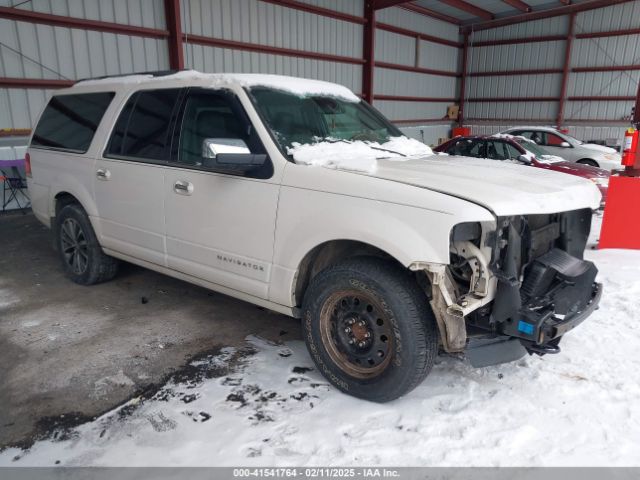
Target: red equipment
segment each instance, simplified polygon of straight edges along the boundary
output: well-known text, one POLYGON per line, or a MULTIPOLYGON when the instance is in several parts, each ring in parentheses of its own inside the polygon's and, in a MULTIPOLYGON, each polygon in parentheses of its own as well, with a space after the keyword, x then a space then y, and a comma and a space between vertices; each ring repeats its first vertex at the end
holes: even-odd
POLYGON ((469 127, 454 127, 452 130, 452 137, 463 136, 467 136, 471 135, 471 128, 469 127))
POLYGON ((640 149, 638 149, 640 121, 640 84, 639 86, 631 123, 633 127, 628 129, 625 133, 622 161, 625 170, 618 175, 612 175, 610 179, 599 244, 599 248, 623 248, 640 250, 640 208, 638 208, 638 198, 640 198, 640 149))
POLYGON ((640 250, 640 211, 636 207, 638 197, 640 193, 640 178, 623 176, 611 176, 610 179, 606 205, 604 213, 603 222, 598 247, 599 249, 612 248, 633 249, 640 250))
POLYGON ((629 167, 633 167, 636 162, 637 149, 638 145, 639 131, 633 128, 629 128, 625 133, 623 148, 622 165, 629 167))

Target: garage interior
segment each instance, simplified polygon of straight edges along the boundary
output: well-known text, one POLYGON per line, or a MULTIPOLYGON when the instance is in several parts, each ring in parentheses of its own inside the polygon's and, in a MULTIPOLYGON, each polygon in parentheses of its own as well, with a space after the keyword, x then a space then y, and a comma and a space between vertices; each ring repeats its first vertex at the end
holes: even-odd
MULTIPOLYGON (((42 0, 0 0, 0 162, 23 160, 29 136, 51 93, 82 79, 142 72, 191 69, 203 72, 268 73, 324 80, 344 85, 377 108, 407 135, 434 147, 460 132, 486 136, 519 125, 553 126, 581 140, 621 149, 635 110, 640 112, 640 0, 42 0)), ((54 454, 46 451, 31 464, 52 465, 67 457, 70 464, 116 464, 127 457, 125 448, 99 461, 95 449, 82 458, 62 444, 81 440, 76 428, 132 401, 152 399, 194 359, 211 359, 229 347, 240 352, 221 375, 228 375, 252 353, 246 338, 260 338, 260 345, 275 345, 279 353, 290 347, 294 357, 282 353, 284 383, 296 385, 294 373, 311 370, 311 360, 294 347, 301 341, 298 321, 138 267, 127 266, 115 281, 87 289, 66 281, 51 245, 50 233, 28 212, 28 197, 19 190, 17 198, 3 205, 0 223, 0 391, 0 465, 19 465, 37 441, 56 439, 54 454)), ((280 431, 282 444, 271 449, 248 441, 236 458, 271 462, 277 455, 297 461, 393 462, 394 457, 345 456, 336 451, 298 454, 287 449, 304 437, 280 431)), ((610 311, 627 312, 620 329, 637 335, 637 316, 622 289, 605 302, 610 311)), ((544 378, 569 378, 586 399, 593 392, 570 362, 534 374, 544 378)), ((452 359, 443 361, 478 384, 488 381, 494 394, 509 367, 498 367, 490 373, 471 374, 452 359)), ((623 277, 614 277, 620 257, 603 257, 605 278, 617 286, 640 271, 634 256, 623 277)), ((613 461, 623 463, 639 452, 630 441, 613 461)), ((637 388, 626 391, 615 382, 604 386, 618 400, 618 394, 638 395, 637 388)), ((167 462, 200 463, 183 450, 184 457, 171 457, 167 462)), ((445 454, 433 462, 450 465, 461 460, 445 454)), ((609 361, 600 370, 591 359, 586 363, 600 373, 617 365, 609 361)), ((589 355, 598 355, 597 340, 588 340, 589 355)), ((365 439, 367 434, 355 428, 344 435, 365 439)), ((150 413, 155 433, 165 425, 150 413)), ((449 407, 423 400, 432 408, 446 411, 449 407)), ((574 458, 574 462, 586 461, 588 448, 574 458)), ((267 438, 267 425, 258 422, 259 434, 267 438)), ((625 372, 638 367, 637 360, 628 360, 625 372)), ((313 374, 303 382, 319 383, 321 376, 313 374)), ((516 389, 527 373, 514 374, 516 389)), ((163 463, 162 456, 149 455, 148 461, 163 463)), ((256 399, 254 416, 264 413, 256 399)), ((616 421, 634 414, 629 408, 616 421)), ((632 283, 626 293, 638 295, 632 283)), ((450 388, 465 393, 458 382, 450 388)), ((446 384, 444 367, 438 378, 446 384)), ((596 249, 597 233, 589 245, 596 249)), ((141 464, 138 458, 122 464, 141 464)), ((407 426, 398 420, 397 431, 407 426)), ((626 435, 622 426, 614 434, 626 435)), ((414 457, 428 463, 430 457, 414 457)))
POLYGON ((28 133, 52 89, 67 87, 78 79, 145 71, 192 69, 204 72, 259 72, 315 78, 343 84, 367 100, 410 135, 432 145, 451 135, 451 126, 468 126, 474 134, 493 133, 518 124, 549 125, 565 128, 578 139, 620 143, 635 103, 639 77, 637 19, 640 7, 636 1, 474 1, 328 1, 160 1, 29 1, 12 8, 16 1, 4 0, 1 7, 0 122, 4 136, 28 133), (449 105, 459 106, 459 115, 447 118, 449 105))

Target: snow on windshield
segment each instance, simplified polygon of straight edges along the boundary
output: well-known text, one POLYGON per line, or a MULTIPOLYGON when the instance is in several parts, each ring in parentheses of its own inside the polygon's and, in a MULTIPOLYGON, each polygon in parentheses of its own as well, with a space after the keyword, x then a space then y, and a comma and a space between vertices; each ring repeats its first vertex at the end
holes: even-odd
POLYGON ((391 137, 387 142, 381 143, 374 142, 337 140, 338 141, 323 141, 312 144, 305 144, 295 143, 286 150, 293 157, 295 162, 299 164, 324 167, 336 169, 369 173, 375 172, 378 159, 387 159, 397 161, 409 160, 411 157, 433 155, 432 149, 417 140, 404 137, 391 137))

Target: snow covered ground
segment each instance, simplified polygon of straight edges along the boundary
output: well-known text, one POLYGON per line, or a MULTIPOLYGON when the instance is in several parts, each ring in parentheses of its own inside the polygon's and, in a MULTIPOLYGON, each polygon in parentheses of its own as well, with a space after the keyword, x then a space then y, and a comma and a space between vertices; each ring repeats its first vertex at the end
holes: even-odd
POLYGON ((23 466, 29 465, 190 466, 384 465, 395 466, 569 466, 640 466, 640 275, 640 251, 587 251, 587 257, 597 263, 605 291, 600 310, 563 340, 560 356, 527 357, 515 363, 475 370, 461 357, 441 357, 430 376, 418 388, 402 399, 382 405, 360 401, 337 392, 315 371, 303 343, 272 344, 252 336, 245 351, 226 350, 192 364, 189 375, 178 375, 151 398, 137 399, 75 430, 58 432, 57 438, 38 441, 30 450, 8 449, 0 454, 0 465, 23 466))

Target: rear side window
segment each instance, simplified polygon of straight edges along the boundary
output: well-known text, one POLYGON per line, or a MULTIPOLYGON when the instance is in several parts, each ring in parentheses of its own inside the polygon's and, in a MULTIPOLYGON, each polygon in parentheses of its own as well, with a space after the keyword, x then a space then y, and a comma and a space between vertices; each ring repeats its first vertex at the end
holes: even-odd
POLYGON ((116 123, 105 156, 110 156, 157 160, 168 160, 171 134, 170 129, 177 102, 181 89, 161 89, 163 90, 140 91, 131 96, 121 113, 116 123))
POLYGON ((95 133, 104 114, 114 96, 113 92, 62 95, 53 96, 46 107, 36 127, 31 143, 31 147, 54 149, 83 153, 88 150, 95 133))

